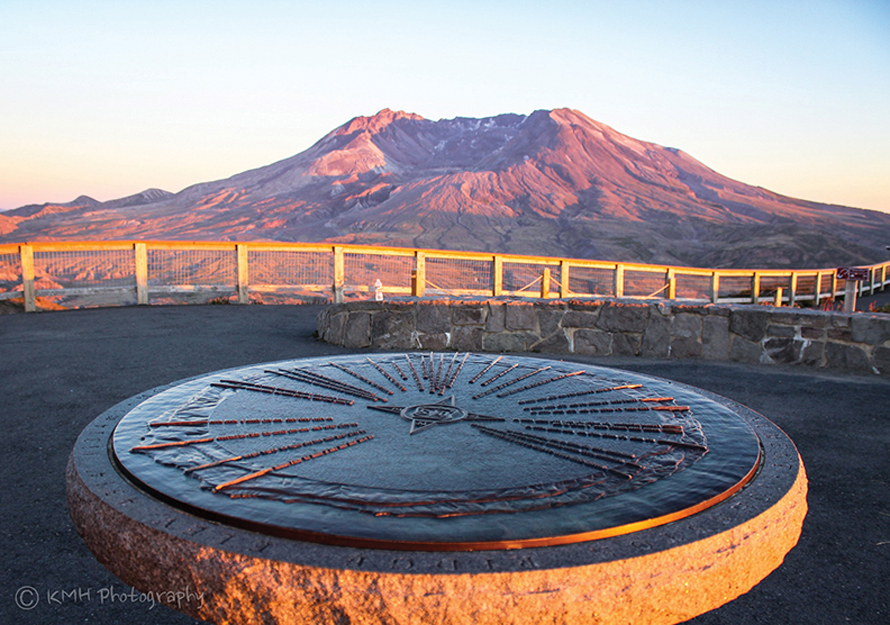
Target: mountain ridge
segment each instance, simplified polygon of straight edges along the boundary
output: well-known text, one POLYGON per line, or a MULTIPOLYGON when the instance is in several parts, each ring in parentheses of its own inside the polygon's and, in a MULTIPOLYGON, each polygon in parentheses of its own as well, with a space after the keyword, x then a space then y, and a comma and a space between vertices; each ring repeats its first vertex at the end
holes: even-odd
POLYGON ((890 214, 790 198, 722 176, 682 151, 629 137, 575 110, 565 108, 522 115, 510 113, 488 117, 431 121, 413 113, 385 109, 372 116, 354 118, 323 136, 304 152, 221 180, 194 184, 174 194, 155 189, 104 203, 83 196, 67 204, 31 205, 0 213, 0 241, 131 238, 167 238, 191 240, 251 240, 355 243, 587 258, 615 261, 719 267, 820 267, 878 262, 884 258, 883 246, 890 242, 890 214))

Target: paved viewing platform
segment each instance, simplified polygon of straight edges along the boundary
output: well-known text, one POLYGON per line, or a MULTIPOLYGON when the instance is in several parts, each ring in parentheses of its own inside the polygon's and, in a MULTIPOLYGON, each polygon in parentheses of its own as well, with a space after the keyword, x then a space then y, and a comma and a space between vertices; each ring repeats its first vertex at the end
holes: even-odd
MULTIPOLYGON (((98 563, 75 530, 66 507, 65 466, 79 433, 104 410, 141 392, 199 374, 239 366, 294 358, 372 352, 333 346, 315 338, 316 317, 324 306, 204 306, 131 307, 0 315, 2 422, 4 435, 2 529, 5 560, 0 623, 195 623, 193 619, 174 611, 127 587, 98 563)), ((673 380, 711 391, 754 409, 782 428, 798 447, 809 478, 808 512, 800 540, 781 566, 746 595, 688 622, 697 625, 776 623, 834 623, 883 624, 890 620, 890 601, 885 582, 890 573, 890 381, 884 376, 824 372, 792 367, 633 357, 599 357, 543 353, 539 355, 608 366, 673 380)), ((194 602, 193 588, 168 588, 169 592, 194 602)))

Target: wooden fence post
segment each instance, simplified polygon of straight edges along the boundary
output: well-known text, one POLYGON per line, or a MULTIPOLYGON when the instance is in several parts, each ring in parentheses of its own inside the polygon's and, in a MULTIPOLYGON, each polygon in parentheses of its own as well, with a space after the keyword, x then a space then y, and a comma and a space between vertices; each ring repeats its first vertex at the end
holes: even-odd
POLYGON ((425 253, 418 251, 415 254, 415 268, 412 272, 412 281, 411 285, 413 297, 423 297, 425 292, 425 286, 426 282, 425 273, 425 253))
POLYGON ((569 297, 570 289, 569 290, 570 270, 570 266, 568 260, 560 260, 560 298, 564 299, 569 297))
POLYGON ((717 305, 719 297, 720 281, 720 276, 718 272, 714 271, 711 275, 711 283, 710 287, 711 291, 711 302, 717 305))
POLYGON ((752 277, 751 284, 751 304, 757 304, 760 292, 760 276, 758 272, 754 272, 752 277))
POLYGON ((36 303, 36 292, 34 282, 33 248, 29 245, 23 245, 19 247, 20 257, 20 262, 22 274, 23 298, 25 312, 34 312, 37 310, 36 303))
POLYGON ((492 285, 492 293, 493 297, 497 297, 502 294, 503 266, 503 260, 500 256, 496 255, 493 258, 493 263, 492 276, 493 280, 492 285))
POLYGON ((798 287, 798 275, 796 272, 792 272, 790 281, 789 292, 789 306, 795 306, 796 300, 796 294, 798 287))
POLYGON ((614 280, 614 295, 617 299, 624 296, 624 266, 621 264, 616 264, 614 280))
POLYGON ((237 270, 237 292, 239 304, 249 304, 249 281, 248 258, 248 250, 246 244, 236 244, 237 270))
POLYGON ((672 300, 676 298, 676 280, 675 271, 673 268, 669 268, 666 272, 666 298, 672 300))
POLYGON ((543 270, 541 278, 540 293, 540 298, 549 298, 550 292, 550 268, 546 266, 543 270))
POLYGON ((782 307, 783 301, 783 287, 777 287, 774 302, 774 307, 782 307))
POLYGON ((148 285, 147 248, 146 243, 134 243, 134 250, 135 273, 137 305, 149 305, 149 300, 148 285))
POLYGON ((334 279, 332 287, 332 299, 334 304, 344 303, 345 267, 343 247, 339 246, 333 246, 333 271, 334 279))
POLYGON ((854 313, 856 305, 857 293, 859 287, 859 281, 847 279, 845 280, 844 311, 846 313, 854 313))

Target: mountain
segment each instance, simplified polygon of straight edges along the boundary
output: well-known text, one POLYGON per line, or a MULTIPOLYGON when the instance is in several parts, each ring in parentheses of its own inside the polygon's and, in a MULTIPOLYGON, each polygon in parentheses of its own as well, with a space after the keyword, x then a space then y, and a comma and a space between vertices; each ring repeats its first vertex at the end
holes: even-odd
POLYGON ((572 109, 540 110, 528 115, 507 114, 481 119, 465 118, 431 121, 417 115, 385 109, 372 117, 357 117, 326 135, 309 149, 287 159, 221 180, 193 185, 175 194, 154 190, 104 203, 83 196, 70 203, 20 207, 0 214, 0 241, 99 239, 141 239, 335 242, 542 255, 713 267, 824 267, 875 263, 885 258, 884 246, 890 243, 890 214, 790 198, 722 176, 681 151, 631 138, 572 109))

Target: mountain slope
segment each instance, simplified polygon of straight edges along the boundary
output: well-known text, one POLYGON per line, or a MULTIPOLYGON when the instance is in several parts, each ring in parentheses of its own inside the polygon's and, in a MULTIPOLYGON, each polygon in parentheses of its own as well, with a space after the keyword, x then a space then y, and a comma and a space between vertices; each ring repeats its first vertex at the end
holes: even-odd
POLYGON ((155 190, 103 204, 84 196, 66 205, 27 206, 0 214, 0 240, 154 238, 200 240, 333 241, 720 267, 807 267, 873 263, 885 258, 884 245, 890 243, 890 215, 784 197, 722 176, 683 152, 630 138, 571 109, 561 109, 522 115, 508 114, 482 119, 462 118, 432 121, 413 114, 385 110, 371 117, 358 117, 329 133, 306 151, 278 162, 221 180, 191 186, 174 195, 155 190))

